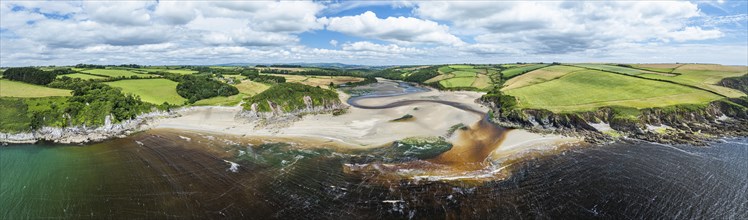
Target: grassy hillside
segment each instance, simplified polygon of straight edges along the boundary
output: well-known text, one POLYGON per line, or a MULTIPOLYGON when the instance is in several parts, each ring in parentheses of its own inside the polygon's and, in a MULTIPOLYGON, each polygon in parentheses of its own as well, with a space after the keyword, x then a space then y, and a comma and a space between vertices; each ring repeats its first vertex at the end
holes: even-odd
POLYGON ((262 83, 255 82, 248 80, 242 80, 241 83, 233 85, 239 90, 239 94, 235 95, 226 97, 220 96, 215 97, 198 101, 193 104, 195 105, 203 105, 234 106, 240 103, 244 99, 258 94, 270 88, 270 86, 262 83))
POLYGON ((154 104, 161 104, 165 102, 172 104, 181 105, 187 100, 176 93, 177 82, 166 79, 135 79, 133 80, 122 80, 105 83, 111 86, 122 89, 123 92, 140 96, 143 101, 154 104))
POLYGON ((294 83, 298 83, 311 86, 319 86, 324 88, 328 88, 328 87, 331 82, 336 85, 344 84, 350 82, 359 82, 364 80, 364 78, 347 76, 320 76, 298 75, 274 74, 268 74, 275 76, 284 77, 286 80, 286 82, 294 83))
POLYGON ((527 65, 515 66, 510 68, 503 71, 502 72, 503 78, 505 79, 509 79, 522 74, 525 73, 541 68, 542 68, 547 66, 551 64, 529 64, 531 65, 527 65))
POLYGON ((85 79, 95 79, 97 80, 102 79, 106 79, 107 77, 98 76, 94 75, 78 73, 74 73, 72 74, 58 75, 57 77, 58 79, 64 77, 76 78, 85 79))
POLYGON ((556 112, 585 111, 605 106, 625 106, 639 108, 660 107, 678 104, 701 104, 722 98, 720 96, 701 90, 675 84, 644 79, 594 70, 579 70, 567 69, 567 74, 549 81, 505 90, 506 94, 514 96, 518 99, 518 108, 531 108, 546 109, 556 112))
POLYGON ((529 72, 512 78, 508 80, 504 83, 504 90, 508 90, 532 85, 549 81, 562 77, 569 73, 577 71, 585 70, 585 69, 577 67, 554 65, 529 72))
POLYGON ((51 88, 43 86, 13 81, 8 80, 4 79, 0 79, 0 97, 38 97, 61 96, 71 96, 71 90, 51 88))
POLYGON ((729 97, 740 97, 746 94, 737 90, 724 87, 717 85, 719 81, 725 78, 741 76, 748 73, 748 67, 744 66, 725 66, 713 64, 682 64, 670 65, 662 64, 641 65, 630 65, 635 68, 629 68, 620 66, 597 64, 573 64, 576 66, 590 69, 594 69, 635 76, 650 79, 665 81, 683 85, 691 86, 719 94, 719 95, 729 97), (638 67, 653 68, 654 65, 660 70, 667 71, 669 67, 673 68, 668 72, 659 72, 637 69, 638 67))
POLYGON ((152 77, 153 75, 146 74, 136 73, 132 71, 121 69, 89 69, 80 71, 81 72, 99 76, 108 77, 129 77, 133 76, 146 77, 152 77))

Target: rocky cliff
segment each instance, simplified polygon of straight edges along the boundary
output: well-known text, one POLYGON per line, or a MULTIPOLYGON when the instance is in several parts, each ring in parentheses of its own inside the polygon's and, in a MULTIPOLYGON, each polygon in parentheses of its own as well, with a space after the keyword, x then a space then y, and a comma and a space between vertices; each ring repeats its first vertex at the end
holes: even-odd
POLYGON ((35 143, 39 141, 45 141, 68 144, 75 143, 82 143, 100 141, 111 138, 128 134, 146 129, 148 121, 155 118, 164 117, 173 117, 177 115, 177 111, 155 111, 146 114, 142 114, 133 119, 115 123, 111 123, 111 116, 107 116, 103 126, 95 127, 78 126, 66 127, 44 127, 30 132, 12 133, 4 133, 0 132, 0 143, 35 143))
MULTIPOLYGON (((713 138, 729 136, 748 136, 748 98, 744 97, 715 101, 705 105, 683 105, 660 108, 640 109, 641 110, 618 107, 604 107, 593 111, 569 113, 554 113, 546 110, 532 109, 516 109, 506 112, 501 112, 499 108, 492 107, 492 121, 506 127, 522 128, 538 132, 559 133, 570 135, 581 135, 591 142, 604 142, 623 137, 662 143, 675 143, 702 144, 713 138)), ((490 106, 498 106, 493 103, 484 103, 490 106)))

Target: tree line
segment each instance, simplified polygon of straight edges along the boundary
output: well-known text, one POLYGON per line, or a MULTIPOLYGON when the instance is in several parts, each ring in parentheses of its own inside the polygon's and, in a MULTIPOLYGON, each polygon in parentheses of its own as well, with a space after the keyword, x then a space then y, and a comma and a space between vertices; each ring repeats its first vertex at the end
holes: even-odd
POLYGON ((19 81, 34 84, 40 85, 44 85, 48 84, 53 81, 56 77, 56 72, 50 72, 31 67, 20 67, 18 68, 9 68, 3 72, 3 77, 10 80, 19 81))

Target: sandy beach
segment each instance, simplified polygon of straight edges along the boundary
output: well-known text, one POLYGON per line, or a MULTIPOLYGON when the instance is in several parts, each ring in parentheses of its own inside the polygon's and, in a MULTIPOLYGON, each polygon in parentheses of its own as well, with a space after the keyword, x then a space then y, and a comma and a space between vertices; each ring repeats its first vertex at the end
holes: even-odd
MULTIPOLYGON (((366 109, 350 107, 345 114, 335 116, 328 114, 305 115, 297 120, 280 123, 263 124, 260 120, 252 121, 238 120, 234 117, 241 111, 241 107, 196 107, 180 113, 181 117, 156 119, 148 125, 153 129, 170 129, 187 130, 210 133, 234 135, 249 138, 302 139, 318 143, 328 143, 339 146, 354 148, 379 147, 401 139, 412 137, 423 137, 446 136, 450 127, 460 124, 473 125, 481 119, 480 115, 443 104, 426 102, 422 102, 384 109, 366 109), (407 114, 413 115, 413 119, 401 122, 391 121, 407 114)), ((579 141, 579 139, 555 135, 540 135, 521 130, 511 130, 506 135, 504 140, 491 156, 496 157, 519 153, 526 150, 545 148, 561 144, 579 141)), ((404 100, 439 100, 459 103, 485 113, 489 109, 475 102, 482 94, 477 92, 461 91, 433 91, 421 92, 389 97, 368 98, 357 101, 358 105, 378 106, 404 100)), ((350 96, 340 91, 342 101, 346 101, 350 96)))

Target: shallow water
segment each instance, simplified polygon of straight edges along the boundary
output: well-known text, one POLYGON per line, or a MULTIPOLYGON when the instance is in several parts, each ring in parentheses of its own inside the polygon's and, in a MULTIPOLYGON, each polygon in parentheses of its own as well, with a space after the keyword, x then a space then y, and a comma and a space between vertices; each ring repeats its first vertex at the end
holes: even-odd
POLYGON ((0 148, 0 214, 3 219, 46 218, 199 218, 238 217, 255 219, 276 218, 441 218, 446 217, 495 218, 567 218, 594 217, 617 218, 695 218, 748 219, 748 139, 730 139, 705 147, 656 145, 647 143, 623 144, 568 150, 556 155, 529 159, 512 166, 513 174, 507 179, 479 183, 448 183, 391 179, 387 182, 375 181, 377 173, 345 173, 344 164, 369 162, 381 160, 375 151, 349 151, 314 148, 277 143, 250 145, 232 143, 211 137, 167 131, 149 131, 129 137, 86 146, 32 145, 11 145, 0 148))

